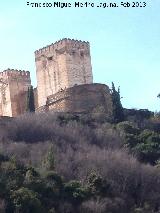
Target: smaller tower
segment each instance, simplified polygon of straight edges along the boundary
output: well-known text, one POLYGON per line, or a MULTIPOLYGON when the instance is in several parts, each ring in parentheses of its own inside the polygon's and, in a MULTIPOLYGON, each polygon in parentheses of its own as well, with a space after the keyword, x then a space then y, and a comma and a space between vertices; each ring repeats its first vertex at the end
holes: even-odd
POLYGON ((8 69, 0 73, 0 115, 3 116, 8 116, 13 117, 22 114, 26 111, 26 99, 27 95, 28 87, 31 86, 30 72, 29 71, 25 71, 10 69, 8 69))

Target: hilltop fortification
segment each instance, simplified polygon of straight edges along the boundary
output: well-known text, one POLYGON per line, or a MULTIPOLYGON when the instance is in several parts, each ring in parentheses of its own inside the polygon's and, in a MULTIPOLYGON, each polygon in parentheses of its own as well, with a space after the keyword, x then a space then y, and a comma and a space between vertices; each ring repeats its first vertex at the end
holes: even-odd
MULTIPOLYGON (((90 112, 102 105, 108 115, 112 115, 112 104, 110 92, 108 86, 100 84, 93 84, 93 80, 90 50, 90 46, 89 42, 70 39, 65 38, 52 44, 35 51, 35 57, 37 80, 37 87, 34 91, 35 97, 36 111, 81 112, 90 112)), ((0 73, 0 115, 13 117, 22 114, 26 111, 26 104, 28 87, 32 86, 29 71, 14 70, 8 69, 0 73)))

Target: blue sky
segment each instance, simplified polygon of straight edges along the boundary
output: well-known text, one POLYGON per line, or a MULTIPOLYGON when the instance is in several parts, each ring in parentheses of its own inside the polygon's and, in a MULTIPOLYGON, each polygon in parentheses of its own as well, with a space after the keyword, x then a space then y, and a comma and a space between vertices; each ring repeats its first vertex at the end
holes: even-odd
MULTIPOLYGON (((7 1, 0 1, 0 66, 1 71, 8 68, 30 70, 32 78, 32 84, 36 87, 36 72, 34 58, 34 51, 38 49, 63 38, 71 38, 89 41, 91 46, 91 52, 94 82, 99 83, 104 83, 110 86, 113 81, 117 87, 120 86, 123 106, 130 108, 140 108, 149 109, 155 111, 160 111, 160 100, 156 97, 160 90, 160 0, 146 0, 147 6, 144 8, 126 8, 122 7, 116 8, 62 8, 33 8, 27 5, 27 1, 23 0, 7 1)), ((112 2, 120 3, 121 0, 113 0, 107 1, 94 0, 89 2, 93 2, 97 4, 101 2, 112 2)), ((76 1, 70 0, 66 0, 66 2, 74 3, 76 1)), ((31 2, 48 2, 36 0, 31 2)), ((48 0, 49 3, 54 1, 48 0)))

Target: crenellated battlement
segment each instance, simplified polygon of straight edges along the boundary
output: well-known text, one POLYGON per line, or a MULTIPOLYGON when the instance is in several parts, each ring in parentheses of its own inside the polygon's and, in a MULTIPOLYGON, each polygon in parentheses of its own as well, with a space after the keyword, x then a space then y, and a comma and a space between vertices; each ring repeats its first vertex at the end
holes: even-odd
POLYGON ((7 68, 9 69, 2 71, 4 72, 0 72, 0 77, 5 77, 9 76, 7 77, 12 76, 10 77, 21 76, 27 78, 31 79, 30 78, 30 72, 28 71, 21 70, 11 69, 7 68))
POLYGON ((40 49, 35 51, 35 56, 37 57, 43 54, 49 53, 52 52, 57 51, 64 48, 66 49, 70 49, 74 48, 79 49, 84 49, 88 51, 89 51, 90 47, 89 42, 81 41, 82 40, 77 40, 66 38, 63 39, 58 41, 40 49))

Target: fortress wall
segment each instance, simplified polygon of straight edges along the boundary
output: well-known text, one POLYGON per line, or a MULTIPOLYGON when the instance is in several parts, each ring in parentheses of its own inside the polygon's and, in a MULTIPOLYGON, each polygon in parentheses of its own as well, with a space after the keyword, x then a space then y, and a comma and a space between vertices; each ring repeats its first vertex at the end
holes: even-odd
POLYGON ((64 57, 62 54, 60 62, 61 64, 60 68, 59 66, 58 62, 57 57, 54 53, 53 55, 49 57, 42 55, 39 60, 36 61, 36 65, 37 81, 37 86, 38 102, 38 106, 42 106, 45 105, 47 97, 48 96, 55 93, 59 90, 60 84, 59 73, 59 69, 61 69, 61 72, 63 72, 63 69, 62 69, 64 65, 63 60, 64 62, 63 57, 64 57))
POLYGON ((38 99, 37 88, 34 88, 34 99, 35 105, 35 109, 38 108, 38 99))
MULTIPOLYGON (((3 116, 2 107, 2 102, 0 101, 0 116, 3 116)), ((0 96, 0 100, 1 100, 1 94, 0 96)))
POLYGON ((112 115, 112 102, 110 92, 108 86, 101 84, 85 84, 87 85, 83 85, 75 86, 73 87, 57 93, 52 96, 48 97, 47 102, 48 109, 52 111, 65 112, 90 112, 96 108, 100 106, 103 106, 107 115, 110 116, 112 115))
POLYGON ((67 72, 67 67, 66 54, 57 54, 57 85, 56 92, 61 91, 59 90, 64 89, 68 87, 68 83, 69 79, 67 78, 69 78, 67 72))
POLYGON ((1 87, 1 98, 2 104, 1 102, 2 115, 4 116, 8 116, 12 117, 12 111, 11 104, 10 89, 9 84, 7 85, 5 85, 1 87))
POLYGON ((10 93, 9 81, 8 72, 6 69, 5 71, 1 72, 0 73, 0 81, 1 79, 0 88, 0 96, 1 104, 0 102, 1 108, 1 115, 4 116, 12 116, 11 104, 10 93))
POLYGON ((80 51, 78 50, 73 53, 71 53, 67 54, 66 58, 67 62, 67 73, 69 81, 68 86, 68 87, 72 87, 75 85, 88 84, 93 83, 92 71, 91 62, 90 56, 88 52, 88 54, 81 54, 83 53, 83 51, 80 51))
POLYGON ((36 61, 36 69, 37 83, 37 87, 38 103, 38 107, 43 106, 41 105, 45 105, 46 93, 46 85, 45 70, 43 67, 44 66, 43 63, 43 57, 42 60, 40 59, 36 61))
POLYGON ((11 75, 9 79, 10 88, 11 94, 12 113, 12 116, 16 116, 20 114, 23 114, 26 110, 26 102, 28 87, 32 86, 31 85, 31 82, 29 73, 27 72, 20 72, 16 74, 18 75, 11 75))

